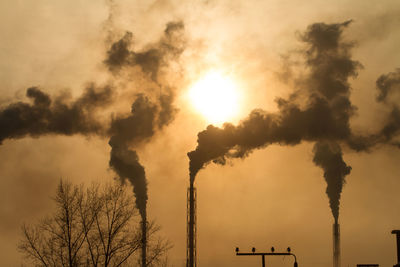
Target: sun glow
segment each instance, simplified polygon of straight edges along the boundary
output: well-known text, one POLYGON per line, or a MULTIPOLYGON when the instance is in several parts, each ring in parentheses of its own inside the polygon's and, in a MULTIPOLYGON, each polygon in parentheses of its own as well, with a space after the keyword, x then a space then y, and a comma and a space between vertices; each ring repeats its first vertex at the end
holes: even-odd
POLYGON ((239 111, 239 92, 237 86, 230 77, 219 72, 215 71, 210 71, 193 84, 189 91, 189 97, 191 102, 197 111, 203 115, 210 123, 219 124, 232 120, 236 116, 239 111))

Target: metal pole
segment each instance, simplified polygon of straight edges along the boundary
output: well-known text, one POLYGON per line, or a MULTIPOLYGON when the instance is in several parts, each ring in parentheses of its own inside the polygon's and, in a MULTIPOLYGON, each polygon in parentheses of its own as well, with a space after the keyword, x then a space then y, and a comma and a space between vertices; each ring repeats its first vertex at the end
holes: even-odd
POLYGON ((188 222, 188 227, 187 254, 187 267, 196 267, 196 190, 194 186, 193 181, 191 181, 190 186, 188 190, 188 207, 187 205, 188 211, 188 216, 187 218, 188 222))
POLYGON ((393 266, 400 266, 400 230, 393 230, 392 233, 396 235, 397 251, 397 264, 393 266))
POLYGON ((145 267, 147 266, 147 257, 146 253, 147 245, 147 227, 146 218, 142 219, 142 266, 145 267))
POLYGON ((190 214, 189 219, 189 267, 194 267, 194 193, 193 184, 191 181, 190 185, 189 200, 190 201, 189 205, 190 209, 189 214, 190 214))
POLYGON ((398 232, 396 233, 397 253, 397 261, 398 261, 397 265, 400 265, 400 232, 398 232))

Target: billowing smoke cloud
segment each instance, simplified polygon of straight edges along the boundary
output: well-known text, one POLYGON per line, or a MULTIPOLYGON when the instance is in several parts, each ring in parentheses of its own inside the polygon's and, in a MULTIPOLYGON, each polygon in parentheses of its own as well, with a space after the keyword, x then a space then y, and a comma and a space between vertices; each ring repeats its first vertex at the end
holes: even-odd
MULTIPOLYGON (((391 72, 387 74, 381 76, 377 79, 376 84, 379 93, 377 97, 377 101, 381 102, 391 107, 391 111, 387 122, 383 128, 380 134, 381 142, 391 142, 394 137, 399 134, 400 130, 400 109, 399 105, 400 81, 400 69, 398 69, 394 72, 391 72)), ((399 147, 399 143, 393 143, 399 147)))
POLYGON ((128 180, 133 186, 134 193, 136 198, 136 204, 142 218, 142 266, 146 266, 147 259, 146 254, 147 240, 146 236, 147 210, 147 184, 144 167, 140 163, 136 151, 132 149, 143 143, 148 142, 157 130, 161 129, 172 121, 177 111, 173 105, 174 95, 173 89, 167 86, 159 79, 162 68, 168 66, 169 61, 178 59, 179 55, 183 52, 183 22, 177 22, 168 24, 160 41, 146 50, 139 52, 131 51, 132 41, 133 36, 130 32, 126 33, 124 37, 112 45, 111 49, 108 52, 108 57, 104 62, 113 73, 117 74, 122 68, 138 66, 150 79, 158 85, 160 93, 153 102, 143 94, 139 94, 132 105, 131 113, 127 116, 115 119, 112 123, 110 129, 110 133, 111 137, 109 143, 112 148, 110 154, 110 158, 109 165, 118 175, 122 181, 128 180))
POLYGON ((400 143, 398 139, 396 140, 400 133, 400 105, 399 107, 400 99, 400 69, 398 69, 393 72, 381 75, 376 82, 376 88, 378 91, 378 95, 376 99, 378 102, 383 104, 389 109, 389 113, 380 131, 373 134, 362 136, 352 136, 348 141, 348 145, 353 149, 357 151, 366 151, 370 152, 372 148, 378 145, 383 144, 393 145, 400 148, 400 143))
POLYGON ((346 175, 350 174, 351 168, 350 166, 347 166, 342 157, 342 152, 340 147, 337 143, 333 142, 317 142, 314 146, 313 150, 314 154, 313 162, 318 166, 322 168, 324 172, 324 177, 327 183, 327 187, 326 192, 328 196, 331 209, 336 223, 338 222, 340 201, 340 197, 345 180, 346 175))
MULTIPOLYGON (((147 186, 144 167, 140 163, 136 152, 129 147, 136 147, 141 144, 150 140, 157 130, 159 130, 166 125, 172 120, 176 110, 172 107, 170 101, 168 106, 161 106, 150 101, 148 97, 140 93, 132 105, 131 114, 127 116, 116 119, 112 121, 109 133, 111 137, 109 143, 112 148, 110 158, 110 167, 118 174, 122 181, 126 179, 133 185, 133 189, 136 197, 136 204, 141 214, 142 218, 146 218, 147 186)), ((166 98, 163 94, 162 98, 166 98)))
POLYGON ((170 60, 178 58, 183 51, 185 43, 183 35, 184 25, 182 22, 169 22, 167 25, 163 36, 158 43, 143 51, 137 52, 131 50, 133 43, 133 35, 131 32, 127 32, 120 40, 114 43, 108 53, 108 57, 104 62, 112 72, 116 73, 125 67, 132 67, 137 66, 141 67, 142 71, 151 77, 154 82, 159 82, 158 77, 161 68, 167 66, 170 60))
POLYGON ((274 143, 282 145, 295 145, 305 141, 316 142, 313 150, 314 154, 313 162, 323 169, 325 179, 327 183, 327 193, 331 209, 336 222, 338 222, 340 198, 346 175, 350 174, 351 168, 343 161, 340 143, 356 151, 368 151, 377 144, 392 144, 400 147, 400 143, 394 141, 400 132, 400 108, 397 101, 393 99, 393 95, 400 93, 400 70, 380 76, 376 83, 379 94, 376 100, 390 105, 391 111, 386 123, 378 133, 367 135, 353 135, 350 126, 350 119, 355 113, 356 109, 350 101, 350 89, 349 78, 357 76, 357 69, 363 67, 359 62, 352 60, 350 52, 353 45, 343 40, 342 32, 352 21, 348 21, 343 23, 335 24, 316 23, 309 26, 300 39, 307 45, 304 55, 307 74, 294 80, 297 82, 297 90, 286 99, 280 98, 277 101, 279 112, 271 113, 260 110, 253 110, 248 117, 235 126, 227 122, 221 128, 210 125, 203 131, 198 134, 198 144, 195 150, 188 153, 190 178, 193 182, 199 170, 211 162, 224 165, 229 158, 243 158, 250 154, 254 149, 260 149, 274 143))
POLYGON ((147 186, 144 167, 139 163, 139 159, 136 152, 129 149, 130 145, 133 145, 143 141, 151 137, 154 133, 154 125, 156 110, 156 106, 149 102, 149 100, 142 95, 139 96, 132 105, 132 114, 125 118, 116 119, 112 122, 110 130, 111 137, 109 144, 112 148, 110 155, 110 165, 124 182, 126 178, 132 184, 136 199, 136 204, 141 214, 142 218, 146 218, 147 186))
POLYGON ((173 105, 174 97, 174 90, 163 84, 159 77, 163 67, 167 67, 169 62, 173 60, 177 60, 179 56, 183 51, 183 33, 184 27, 182 22, 172 22, 167 24, 163 37, 157 43, 152 45, 146 50, 140 52, 136 52, 131 50, 133 35, 129 32, 121 39, 112 45, 107 54, 108 56, 104 62, 114 73, 125 67, 132 67, 139 66, 145 74, 149 75, 149 78, 159 86, 161 93, 151 101, 150 97, 140 93, 132 105, 131 114, 113 120, 110 129, 109 133, 111 137, 109 143, 112 148, 109 165, 119 176, 123 180, 128 179, 133 186, 136 199, 136 203, 144 222, 146 219, 147 185, 144 168, 140 163, 136 151, 131 149, 132 148, 149 141, 154 134, 168 124, 173 120, 177 110, 173 105))
MULTIPOLYGON (((341 155, 338 142, 355 143, 350 127, 349 119, 355 112, 355 107, 351 104, 349 78, 357 76, 357 70, 361 67, 360 63, 351 59, 350 50, 353 44, 343 41, 342 36, 343 29, 349 25, 350 21, 338 24, 329 24, 319 23, 310 25, 300 39, 308 46, 304 54, 307 74, 297 80, 298 86, 297 90, 286 99, 281 98, 277 100, 279 111, 275 113, 270 113, 260 110, 253 110, 247 118, 240 122, 237 126, 227 123, 221 128, 210 125, 203 131, 198 134, 198 144, 195 150, 188 153, 190 160, 190 177, 193 182, 198 171, 211 161, 218 164, 224 164, 228 158, 241 158, 245 157, 254 150, 275 143, 282 145, 295 145, 305 141, 319 141, 323 140, 337 144, 334 150, 330 145, 327 150, 319 142, 314 151, 317 165, 325 169, 325 164, 319 162, 321 151, 341 155)), ((328 187, 327 192, 331 203, 338 203, 344 182, 344 176, 351 170, 344 164, 348 171, 329 171, 328 187)), ((335 219, 338 215, 338 209, 332 209, 335 219)))
POLYGON ((47 134, 56 134, 73 135, 73 134, 110 136, 109 144, 111 148, 109 165, 124 183, 127 179, 132 185, 136 200, 136 204, 142 219, 141 225, 142 231, 142 265, 146 267, 147 227, 147 184, 144 167, 140 164, 137 152, 132 149, 151 140, 152 136, 172 121, 177 111, 173 104, 175 94, 174 90, 160 79, 161 73, 171 62, 177 60, 184 49, 183 31, 184 27, 182 22, 172 22, 167 24, 164 34, 160 40, 145 50, 138 52, 131 50, 133 34, 129 32, 120 40, 112 45, 104 62, 108 68, 113 74, 117 74, 123 68, 139 66, 152 85, 158 87, 158 93, 155 97, 153 90, 149 94, 139 93, 132 105, 131 114, 119 116, 111 121, 111 125, 107 126, 96 119, 96 111, 113 102, 111 86, 96 89, 94 85, 87 87, 81 97, 74 101, 60 97, 53 100, 48 95, 35 87, 27 89, 27 97, 31 99, 32 103, 16 102, 0 110, 0 145, 4 139, 21 138, 28 135, 36 137, 47 134))
POLYGON ((77 134, 88 135, 92 134, 101 135, 105 134, 106 126, 96 118, 96 111, 112 103, 113 99, 113 91, 111 86, 97 88, 93 83, 85 89, 81 97, 73 101, 66 97, 58 97, 54 99, 36 87, 27 88, 26 96, 30 99, 32 103, 18 102, 9 105, 0 110, 0 144, 6 139, 13 139, 22 138, 26 136, 38 137, 42 135, 52 134, 67 135, 72 135, 77 134))
POLYGON ((388 98, 390 94, 395 92, 395 90, 400 91, 400 69, 398 69, 394 72, 391 72, 385 75, 382 75, 377 79, 376 84, 379 94, 377 98, 378 101, 383 102, 387 102, 388 98))
POLYGON ((120 40, 113 44, 107 54, 107 58, 104 62, 113 73, 125 67, 140 67, 150 80, 156 83, 159 88, 158 96, 138 94, 132 106, 131 114, 120 116, 112 120, 110 126, 96 118, 97 113, 114 102, 113 87, 107 86, 98 88, 93 84, 87 87, 81 97, 73 101, 66 96, 53 98, 36 87, 27 88, 27 96, 32 103, 17 102, 0 109, 0 144, 6 139, 14 139, 29 136, 37 137, 48 134, 75 135, 73 134, 110 136, 111 155, 109 164, 122 180, 128 179, 133 186, 136 197, 136 204, 143 218, 146 218, 147 186, 144 168, 139 162, 138 154, 130 148, 149 141, 154 134, 172 121, 177 111, 173 104, 175 94, 174 89, 166 85, 159 79, 160 73, 172 61, 177 59, 184 49, 184 43, 183 34, 184 26, 182 22, 172 22, 167 24, 163 35, 158 42, 149 46, 147 50, 136 52, 131 50, 132 33, 128 33, 120 40))
POLYGON ((147 191, 147 182, 144 167, 140 164, 137 152, 131 148, 149 141, 156 131, 161 129, 172 121, 177 110, 172 105, 173 98, 171 94, 162 94, 154 104, 149 98, 140 93, 132 105, 131 114, 116 119, 112 121, 109 133, 111 136, 109 143, 111 148, 109 165, 118 175, 122 182, 129 181, 133 187, 136 200, 136 205, 140 213, 142 220, 141 224, 142 234, 142 266, 146 266, 147 228, 147 202, 148 198, 147 191))

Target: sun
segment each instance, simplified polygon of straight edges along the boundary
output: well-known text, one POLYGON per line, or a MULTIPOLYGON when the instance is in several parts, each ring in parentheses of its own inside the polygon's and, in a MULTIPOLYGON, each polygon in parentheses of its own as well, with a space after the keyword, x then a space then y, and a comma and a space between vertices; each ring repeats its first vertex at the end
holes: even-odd
POLYGON ((240 98, 239 91, 235 82, 227 75, 225 75, 220 72, 214 70, 208 72, 192 85, 189 91, 189 98, 194 108, 206 118, 209 123, 216 124, 221 124, 231 120, 239 113, 239 102, 240 98))

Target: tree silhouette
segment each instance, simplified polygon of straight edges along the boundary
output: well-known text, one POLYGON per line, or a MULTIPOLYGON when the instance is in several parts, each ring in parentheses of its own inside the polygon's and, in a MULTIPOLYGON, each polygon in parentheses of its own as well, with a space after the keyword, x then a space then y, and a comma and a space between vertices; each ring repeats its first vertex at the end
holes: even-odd
MULTIPOLYGON (((142 241, 141 230, 138 226, 140 217, 135 205, 135 199, 125 185, 116 182, 102 186, 95 184, 86 189, 82 186, 77 186, 61 180, 57 188, 54 200, 56 208, 53 214, 43 219, 35 225, 29 226, 25 224, 22 227, 22 238, 18 246, 19 251, 23 253, 35 266, 62 267, 95 266, 113 267, 139 264, 140 258, 137 252, 141 249, 142 241)), ((171 248, 171 244, 157 235, 160 228, 153 222, 147 224, 148 245, 147 249, 149 254, 147 266, 161 265, 165 263, 166 252, 171 248)))

